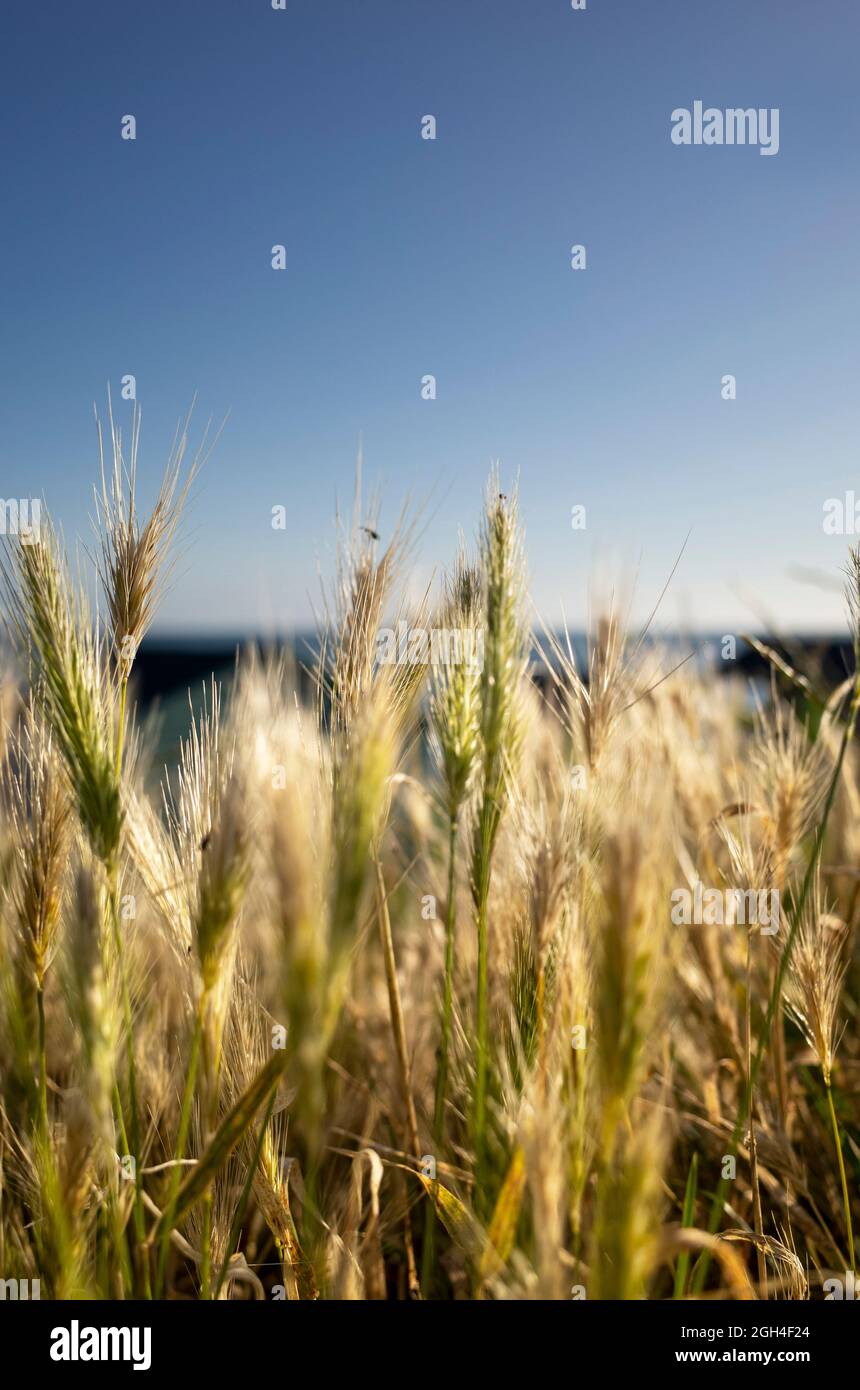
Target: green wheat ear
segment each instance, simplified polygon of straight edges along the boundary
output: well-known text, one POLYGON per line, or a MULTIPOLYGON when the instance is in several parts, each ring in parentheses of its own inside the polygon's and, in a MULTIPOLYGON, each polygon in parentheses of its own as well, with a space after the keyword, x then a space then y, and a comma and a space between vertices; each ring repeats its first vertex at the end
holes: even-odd
POLYGON ((525 583, 522 536, 516 491, 509 498, 499 491, 498 474, 494 471, 489 480, 479 542, 483 597, 484 659, 480 685, 480 778, 479 807, 474 826, 471 869, 477 931, 476 1060, 473 1105, 473 1131, 478 1175, 483 1169, 490 1043, 488 1009, 489 977, 488 905, 494 848, 506 800, 506 785, 516 769, 523 734, 521 685, 528 658, 528 634, 523 618, 525 583))
POLYGON ((112 693, 99 631, 91 625, 85 601, 75 589, 53 528, 44 521, 36 544, 11 543, 0 561, 0 571, 12 627, 29 659, 48 723, 61 753, 82 824, 97 857, 106 865, 116 861, 122 825, 120 787, 114 764, 114 722, 112 693))

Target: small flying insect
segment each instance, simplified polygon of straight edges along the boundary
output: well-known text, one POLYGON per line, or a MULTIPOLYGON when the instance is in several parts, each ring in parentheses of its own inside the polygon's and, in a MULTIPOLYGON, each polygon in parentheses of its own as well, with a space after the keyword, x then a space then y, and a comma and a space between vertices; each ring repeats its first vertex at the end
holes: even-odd
POLYGON ((201 841, 200 847, 201 851, 205 851, 208 847, 211 840, 211 832, 206 833, 201 841))
POLYGON ((361 529, 369 536, 374 540, 379 540, 380 538, 379 534, 375 530, 368 526, 362 526, 361 529))

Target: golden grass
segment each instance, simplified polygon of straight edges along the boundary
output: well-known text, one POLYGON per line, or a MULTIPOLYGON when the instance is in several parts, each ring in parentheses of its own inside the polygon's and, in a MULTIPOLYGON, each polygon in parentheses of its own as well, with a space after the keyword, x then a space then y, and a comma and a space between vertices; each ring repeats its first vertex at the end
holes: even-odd
MULTIPOLYGON (((740 682, 685 666, 660 680, 614 611, 599 616, 584 674, 566 645, 549 641, 557 678, 541 695, 529 673, 524 538, 516 501, 491 477, 472 561, 460 547, 434 607, 428 599, 412 620, 481 634, 484 666, 379 662, 377 632, 406 614, 403 590, 412 530, 404 517, 386 546, 359 511, 342 545, 312 703, 304 705, 289 661, 242 657, 228 701, 214 688, 161 792, 144 774, 136 709, 126 699, 136 646, 154 614, 190 479, 181 480, 184 426, 151 517, 140 519, 134 495, 138 421, 127 467, 112 423, 113 466, 100 487, 102 622, 92 619, 50 527, 36 546, 9 539, 2 564, 5 599, 25 681, 0 684, 3 790, 0 806, 0 1277, 40 1279, 44 1297, 526 1298, 819 1297, 823 1281, 853 1268, 860 1148, 857 931, 860 835, 855 682, 829 703, 816 674, 778 671, 757 710, 740 682), (671 894, 697 886, 779 894, 779 932, 770 936, 737 921, 676 925, 671 894)), ((858 637, 858 556, 849 562, 849 622, 858 637)))

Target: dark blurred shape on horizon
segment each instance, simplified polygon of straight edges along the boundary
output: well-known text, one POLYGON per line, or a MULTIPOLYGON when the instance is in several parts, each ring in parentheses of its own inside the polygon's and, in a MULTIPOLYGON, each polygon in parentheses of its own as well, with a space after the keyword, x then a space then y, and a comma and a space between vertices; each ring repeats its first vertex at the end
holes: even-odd
MULTIPOLYGON (((309 671, 315 666, 319 642, 315 633, 298 633, 278 638, 242 637, 150 637, 142 644, 135 663, 136 696, 144 710, 154 702, 176 694, 198 691, 212 679, 231 678, 238 653, 254 648, 261 654, 287 652, 294 658, 303 691, 311 690, 309 671)), ((777 653, 788 665, 816 673, 824 686, 834 688, 853 671, 853 650, 848 637, 790 636, 779 639, 764 634, 758 639, 777 653)), ((692 651, 701 662, 709 662, 723 675, 734 674, 756 679, 767 675, 771 667, 761 653, 738 636, 736 660, 720 660, 722 634, 690 636, 660 634, 653 641, 683 655, 692 651)), ((571 643, 583 674, 587 674, 586 639, 583 633, 571 634, 571 643)), ((544 684, 540 677, 541 653, 535 651, 538 684, 544 684)))

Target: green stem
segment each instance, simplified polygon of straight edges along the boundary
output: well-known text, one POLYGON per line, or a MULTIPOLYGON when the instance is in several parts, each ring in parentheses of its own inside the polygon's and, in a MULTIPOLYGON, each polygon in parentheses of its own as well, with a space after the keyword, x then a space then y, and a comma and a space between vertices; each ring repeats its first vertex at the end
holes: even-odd
POLYGON ((746 1066, 748 1081, 746 1108, 749 1124, 749 1154, 754 1226, 755 1234, 759 1238, 756 1243, 756 1253, 758 1277, 761 1293, 766 1295, 767 1270, 763 1242, 763 1226, 756 1140, 754 1105, 755 1098, 751 1070, 752 1024, 752 932, 747 930, 746 966, 745 1019, 746 1066))
MULTIPOLYGON (((456 856, 457 812, 451 814, 449 829, 447 894, 446 909, 446 943, 440 1047, 434 1103, 433 1146, 437 1162, 443 1145, 445 1106, 453 1009, 453 983, 455 962, 456 906, 456 856)), ((422 1288, 426 1298, 429 1292, 435 1260, 436 1228, 435 1204, 432 1199, 426 1203, 422 1266, 422 1288)))
POLYGON ((109 909, 119 974, 127 1057, 129 1091, 131 1155, 135 1163, 135 1201, 134 1208, 135 1230, 145 1297, 151 1298, 150 1278, 148 1256, 145 1249, 145 1221, 142 1198, 141 1141, 135 1055, 133 1017, 119 914, 118 866, 108 864, 109 894, 109 909))
MULTIPOLYGON (((144 1296, 148 1299, 152 1297, 150 1279, 149 1258, 145 1245, 145 1221, 142 1196, 141 1153, 141 1140, 134 1045, 133 1018, 119 917, 118 893, 119 865, 115 862, 106 866, 108 873, 112 927, 120 978, 123 1014, 126 1037, 131 1118, 131 1146, 135 1164, 135 1193, 134 1214, 136 1241, 141 1264, 144 1296)), ((120 691, 115 759, 115 774, 117 787, 121 782, 128 685, 127 675, 123 675, 120 681, 120 691)))
MULTIPOLYGON (((261 1126, 239 1202, 235 1212, 225 1253, 215 1285, 213 1297, 217 1299, 226 1276, 231 1256, 238 1245, 243 1220, 259 1164, 267 1129, 269 1124, 277 1093, 277 1088, 273 1088, 261 1126)), ((275 1243, 280 1255, 282 1255, 281 1243, 276 1236, 275 1243)))
POLYGON ((486 1102, 488 1063, 488 923, 489 852, 482 856, 481 875, 477 916, 477 941, 478 947, 476 1013, 476 1067, 474 1109, 474 1134, 476 1174, 478 1191, 475 1195, 480 1199, 485 1153, 486 1102))
POLYGON ((211 1297, 211 1242, 212 1220, 212 1196, 211 1189, 208 1189, 203 1198, 203 1226, 201 1246, 201 1296, 204 1301, 209 1301, 211 1297))
POLYGON ((163 1231, 160 1242, 155 1289, 157 1298, 162 1297, 169 1245, 181 1175, 181 1163, 185 1153, 190 1126, 195 1085, 200 1053, 203 1024, 203 1000, 196 1018, 180 1115, 180 1120, 175 1153, 175 1165, 172 1171, 167 1202, 165 1207, 163 1231))
POLYGON ((435 1096, 433 1136, 437 1147, 441 1145, 444 1129, 444 1107, 446 1097, 453 1009, 453 985, 455 961, 456 907, 456 852, 457 818, 456 812, 451 819, 449 830, 447 896, 446 909, 446 948, 440 1057, 435 1096))
POLYGON ((36 986, 36 996, 38 1019, 38 1057, 39 1079, 38 1109, 39 1125, 42 1136, 46 1141, 48 1136, 47 1075, 46 1048, 46 1027, 44 1001, 44 988, 41 983, 36 986))
MULTIPOLYGON (((207 1148, 217 1127, 217 1117, 221 1056, 219 1042, 210 1035, 204 1022, 201 1054, 205 1095, 205 1128, 202 1147, 207 1148)), ((211 1179, 202 1197, 203 1219, 201 1274, 201 1297, 208 1302, 212 1297, 212 1251, 213 1195, 211 1179)), ((204 1002, 204 1013, 208 1002, 207 998, 204 1002)))
POLYGON ((115 762, 116 779, 118 784, 121 776, 123 754, 128 682, 126 677, 122 677, 120 685, 120 695, 115 762))
POLYGON ((489 1068, 488 961, 488 914, 490 867, 499 815, 490 784, 493 762, 489 762, 483 777, 483 799, 478 834, 477 873, 475 877, 475 904, 478 932, 478 969, 477 1008, 475 1012, 475 1033, 477 1037, 475 1048, 475 1090, 472 1123, 474 1130, 475 1164, 475 1197, 481 1206, 486 1153, 486 1080, 489 1068))
MULTIPOLYGON (((119 1276, 124 1298, 126 1288, 134 1292, 133 1277, 129 1252, 129 1247, 124 1224, 120 1218, 119 1206, 116 1200, 116 1195, 111 1187, 109 1191, 113 1218, 112 1223, 112 1230, 119 1271, 119 1276)), ((129 1153, 129 1147, 122 1109, 122 1101, 118 1084, 114 1080, 113 1093, 113 1102, 117 1128, 123 1153, 129 1153)))
POLYGON ((398 981, 396 962, 386 890, 381 864, 377 854, 375 865, 377 888, 379 923, 389 1001, 389 1007, 407 1126, 409 1145, 414 1157, 420 1159, 421 1151, 414 1101, 412 1096, 409 1071, 409 1059, 404 1017, 398 981))
POLYGON ((826 1093, 836 1149, 842 1192, 849 1249, 850 1266, 852 1271, 856 1271, 855 1252, 853 1230, 850 1201, 843 1152, 838 1123, 833 1100, 831 1083, 828 1075, 825 1079, 826 1093))

